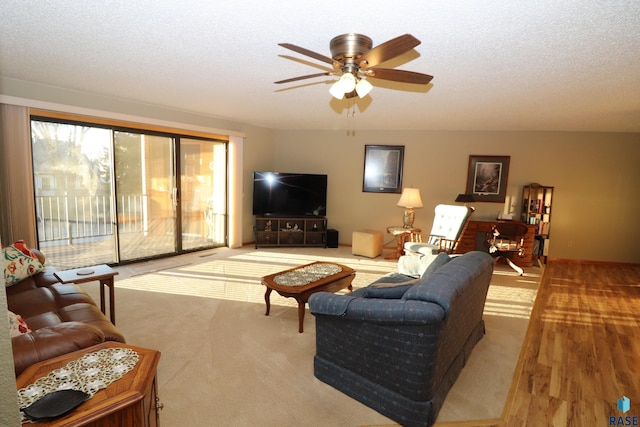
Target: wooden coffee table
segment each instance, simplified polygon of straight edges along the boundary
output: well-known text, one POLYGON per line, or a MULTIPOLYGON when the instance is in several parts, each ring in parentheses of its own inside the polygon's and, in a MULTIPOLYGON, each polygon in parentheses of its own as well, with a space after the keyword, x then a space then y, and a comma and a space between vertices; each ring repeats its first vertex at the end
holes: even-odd
POLYGON ((352 282, 355 276, 355 271, 348 267, 340 264, 328 262, 316 262, 308 264, 262 277, 261 282, 267 288, 265 293, 266 311, 265 315, 269 316, 270 310, 270 295, 273 290, 277 291, 281 296, 294 298, 298 303, 299 333, 303 333, 303 321, 305 313, 305 305, 309 298, 313 293, 322 291, 329 292, 335 292, 345 288, 352 290, 352 282), (293 275, 301 273, 306 270, 321 270, 325 268, 339 271, 314 280, 301 278, 300 283, 290 282, 285 285, 283 279, 286 274, 293 275))

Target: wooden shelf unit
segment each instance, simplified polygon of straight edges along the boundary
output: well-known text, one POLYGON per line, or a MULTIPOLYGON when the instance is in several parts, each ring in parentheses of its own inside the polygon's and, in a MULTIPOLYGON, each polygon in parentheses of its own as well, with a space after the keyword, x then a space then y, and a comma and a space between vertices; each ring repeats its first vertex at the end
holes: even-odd
POLYGON ((327 221, 326 217, 286 217, 256 216, 254 229, 255 239, 255 247, 300 246, 326 247, 327 241, 327 221))
POLYGON ((535 183, 523 187, 521 219, 525 223, 536 227, 535 237, 536 243, 534 250, 534 258, 544 257, 545 263, 548 252, 552 207, 552 202, 554 187, 545 186, 535 183))
MULTIPOLYGON (((456 249, 455 253, 464 253, 476 250, 488 252, 488 247, 486 243, 487 235, 492 229, 492 227, 500 221, 472 221, 468 222, 467 226, 456 249)), ((524 250, 524 257, 513 256, 512 261, 517 265, 521 267, 531 267, 533 264, 533 255, 535 243, 535 238, 536 226, 527 224, 528 230, 523 242, 524 250)))

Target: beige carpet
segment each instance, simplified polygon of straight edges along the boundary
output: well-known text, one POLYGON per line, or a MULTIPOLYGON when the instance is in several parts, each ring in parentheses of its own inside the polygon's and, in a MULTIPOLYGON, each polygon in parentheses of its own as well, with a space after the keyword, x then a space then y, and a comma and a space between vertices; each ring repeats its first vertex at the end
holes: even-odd
MULTIPOLYGON (((364 286, 385 273, 395 271, 396 263, 379 258, 374 260, 352 256, 348 247, 332 249, 311 249, 307 248, 256 250, 250 246, 239 250, 221 249, 116 268, 120 273, 116 278, 116 324, 131 344, 160 350, 162 354, 158 374, 159 394, 164 407, 160 419, 163 426, 297 426, 301 425, 352 426, 393 424, 392 421, 316 379, 313 375, 313 356, 315 352, 315 318, 307 312, 302 335, 297 332, 296 301, 271 293, 271 316, 265 316, 264 291, 259 279, 265 275, 317 260, 327 260, 346 264, 357 271, 354 287, 364 286)), ((519 277, 505 266, 497 266, 485 310, 487 334, 476 347, 469 362, 445 401, 437 422, 487 419, 500 417, 510 385, 541 273, 540 268, 528 269, 524 278, 519 277)), ((83 285, 97 301, 97 283, 83 285)))

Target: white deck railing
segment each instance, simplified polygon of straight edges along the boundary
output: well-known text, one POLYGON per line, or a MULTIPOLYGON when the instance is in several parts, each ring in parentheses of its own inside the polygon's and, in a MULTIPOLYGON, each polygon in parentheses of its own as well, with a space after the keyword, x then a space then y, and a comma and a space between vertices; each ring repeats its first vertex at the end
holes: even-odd
MULTIPOLYGON (((40 242, 46 242, 66 240, 70 243, 74 240, 79 239, 113 235, 115 223, 114 207, 109 196, 38 196, 36 200, 38 216, 38 233, 40 242)), ((120 195, 118 203, 118 217, 120 224, 120 233, 134 233, 143 231, 143 208, 148 196, 144 195, 120 195)))

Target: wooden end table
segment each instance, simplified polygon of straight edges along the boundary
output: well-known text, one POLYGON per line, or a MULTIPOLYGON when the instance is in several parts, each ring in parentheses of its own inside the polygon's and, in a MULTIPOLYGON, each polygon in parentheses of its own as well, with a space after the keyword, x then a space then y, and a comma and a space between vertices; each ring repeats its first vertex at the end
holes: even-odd
POLYGON ((294 298, 298 303, 299 333, 303 333, 303 321, 305 313, 305 305, 309 298, 313 293, 322 291, 331 292, 336 292, 347 287, 350 292, 352 289, 352 282, 355 277, 355 271, 348 267, 340 264, 327 262, 316 262, 308 264, 262 277, 261 282, 267 288, 265 293, 266 311, 265 315, 268 316, 270 312, 270 295, 272 290, 276 290, 281 296, 294 298), (285 285, 277 283, 275 278, 280 275, 307 267, 319 264, 331 264, 341 268, 337 273, 329 275, 317 280, 301 285, 285 285))
POLYGON ((72 283, 77 284, 95 281, 99 281, 100 285, 100 301, 101 311, 106 315, 105 306, 105 296, 104 287, 106 286, 109 290, 109 298, 110 320, 115 326, 115 305, 114 276, 119 273, 105 264, 56 272, 54 274, 62 284, 72 283))
POLYGON ((387 232, 392 235, 396 236, 397 244, 396 252, 393 253, 386 256, 385 259, 399 259, 404 253, 404 243, 409 241, 414 242, 421 242, 421 229, 413 227, 407 228, 400 226, 391 226, 387 228, 387 232))
POLYGON ((97 392, 88 400, 67 414, 57 419, 35 423, 23 423, 24 427, 32 426, 37 427, 77 427, 81 426, 104 427, 159 427, 158 411, 162 409, 162 405, 158 404, 156 372, 160 357, 159 351, 137 347, 117 342, 108 341, 94 346, 34 364, 21 373, 16 381, 17 390, 27 387, 41 377, 48 375, 51 371, 64 367, 70 362, 78 359, 86 354, 109 348, 128 348, 138 353, 139 359, 134 368, 119 379, 97 392))

